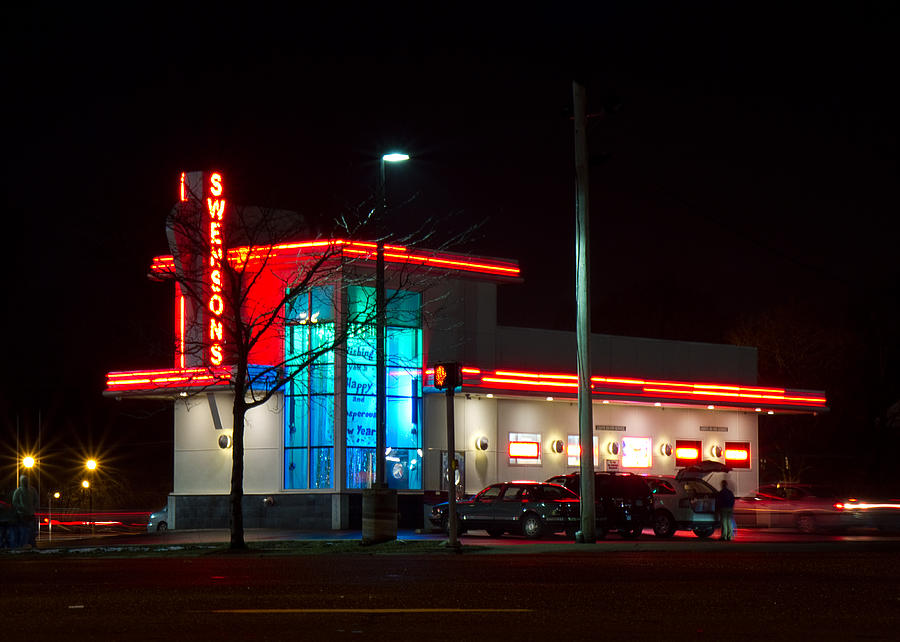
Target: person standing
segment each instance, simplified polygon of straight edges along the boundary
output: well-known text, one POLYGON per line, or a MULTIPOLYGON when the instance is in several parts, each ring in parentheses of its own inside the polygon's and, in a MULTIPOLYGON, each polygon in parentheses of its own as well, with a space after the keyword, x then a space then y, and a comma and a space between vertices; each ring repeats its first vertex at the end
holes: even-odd
POLYGON ((33 548, 36 544, 35 514, 38 507, 38 495, 37 490, 29 486, 27 475, 20 475, 19 486, 13 493, 12 504, 18 520, 21 537, 17 539, 20 545, 30 544, 33 548))
POLYGON ((735 501, 735 496, 729 488, 727 480, 723 479, 721 482, 721 490, 717 493, 716 500, 716 505, 721 524, 721 540, 732 540, 734 537, 733 516, 735 501))

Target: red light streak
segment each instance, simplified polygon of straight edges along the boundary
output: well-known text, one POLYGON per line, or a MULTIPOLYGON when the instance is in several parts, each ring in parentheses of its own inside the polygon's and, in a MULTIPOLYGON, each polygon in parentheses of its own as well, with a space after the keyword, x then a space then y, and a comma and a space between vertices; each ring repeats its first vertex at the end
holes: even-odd
POLYGON ((676 458, 683 459, 699 459, 699 451, 697 448, 687 447, 682 447, 680 448, 676 448, 675 455, 676 453, 676 458))

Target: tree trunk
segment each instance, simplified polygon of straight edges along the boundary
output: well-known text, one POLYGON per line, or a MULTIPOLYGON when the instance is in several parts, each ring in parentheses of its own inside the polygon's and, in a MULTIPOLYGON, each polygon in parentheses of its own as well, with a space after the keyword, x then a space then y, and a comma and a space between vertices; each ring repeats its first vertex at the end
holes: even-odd
POLYGON ((243 493, 244 453, 244 421, 247 408, 244 393, 246 377, 246 368, 239 363, 235 377, 233 413, 233 433, 232 438, 233 454, 230 499, 231 518, 230 549, 245 549, 244 530, 242 506, 243 493))

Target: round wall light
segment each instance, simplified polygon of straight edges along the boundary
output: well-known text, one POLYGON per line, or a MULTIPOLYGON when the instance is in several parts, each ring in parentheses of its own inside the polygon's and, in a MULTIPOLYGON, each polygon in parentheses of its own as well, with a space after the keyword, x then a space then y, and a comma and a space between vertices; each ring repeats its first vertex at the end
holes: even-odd
POLYGON ((226 449, 232 446, 232 440, 231 435, 223 434, 218 437, 218 445, 220 449, 226 449))
POLYGON ((475 444, 475 448, 481 451, 485 451, 488 449, 489 443, 488 437, 483 435, 476 438, 475 444))
POLYGON ((565 451, 565 443, 561 440, 556 440, 551 443, 551 451, 555 453, 560 454, 565 451))
POLYGON ((614 455, 618 455, 619 451, 619 445, 617 441, 612 441, 607 444, 607 450, 609 454, 614 455))
POLYGON ((667 443, 663 443, 660 447, 660 454, 669 458, 672 454, 672 448, 671 444, 667 443))
POLYGON ((710 452, 711 456, 717 458, 721 458, 723 453, 721 446, 715 445, 711 447, 710 452))

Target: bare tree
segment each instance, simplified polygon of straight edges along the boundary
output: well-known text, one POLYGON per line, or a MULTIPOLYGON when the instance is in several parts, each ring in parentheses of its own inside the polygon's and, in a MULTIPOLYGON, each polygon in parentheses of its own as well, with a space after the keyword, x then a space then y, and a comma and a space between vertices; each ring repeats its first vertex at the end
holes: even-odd
MULTIPOLYGON (((221 174, 184 173, 181 198, 168 218, 167 229, 173 262, 170 274, 184 299, 190 323, 184 328, 176 350, 182 357, 182 367, 193 367, 216 385, 226 384, 233 392, 232 471, 230 489, 230 548, 245 549, 243 521, 244 439, 245 417, 250 410, 264 404, 326 353, 343 350, 352 328, 376 322, 375 299, 356 310, 353 317, 336 324, 328 339, 287 355, 281 334, 296 303, 321 286, 340 283, 343 289, 353 284, 372 284, 371 261, 375 255, 375 243, 354 243, 353 239, 379 227, 374 219, 379 208, 363 205, 337 217, 332 226, 336 236, 294 243, 285 240, 311 237, 309 228, 299 215, 281 210, 235 206, 227 200, 221 174), (260 366, 250 363, 254 350, 269 341, 281 341, 277 357, 260 366)), ((419 290, 424 279, 436 279, 447 271, 410 263, 392 276, 392 296, 397 296, 415 272, 419 290)), ((391 242, 421 241, 429 235, 420 230, 407 238, 391 242)), ((300 318, 298 323, 315 323, 315 318, 300 318)), ((334 298, 340 297, 340 288, 333 288, 334 298)))

